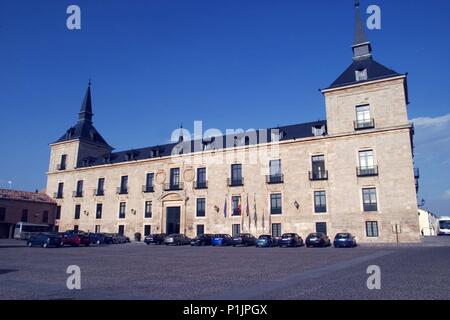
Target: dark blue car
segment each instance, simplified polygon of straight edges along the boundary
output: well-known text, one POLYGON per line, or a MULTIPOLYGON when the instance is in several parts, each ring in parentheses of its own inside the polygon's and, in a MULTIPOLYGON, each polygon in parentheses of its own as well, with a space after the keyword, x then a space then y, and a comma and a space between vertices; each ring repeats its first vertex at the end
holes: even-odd
POLYGON ((335 248, 345 247, 350 248, 356 247, 357 245, 355 237, 350 233, 339 233, 335 236, 333 244, 335 248))
POLYGON ((228 246, 233 244, 232 239, 232 237, 228 234, 217 234, 213 236, 211 243, 212 246, 228 246))
POLYGON ((261 235, 256 241, 256 247, 271 247, 278 246, 278 239, 270 235, 261 235))
POLYGON ((44 248, 53 247, 62 247, 63 245, 63 236, 57 233, 39 233, 39 234, 31 236, 27 241, 27 246, 29 247, 36 246, 40 246, 44 248))

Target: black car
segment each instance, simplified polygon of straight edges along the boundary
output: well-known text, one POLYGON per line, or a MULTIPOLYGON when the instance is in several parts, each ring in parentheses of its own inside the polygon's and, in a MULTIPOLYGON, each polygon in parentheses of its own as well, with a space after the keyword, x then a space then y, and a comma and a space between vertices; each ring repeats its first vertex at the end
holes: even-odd
POLYGON ((327 247, 331 245, 331 242, 329 238, 326 234, 322 233, 318 232, 320 233, 310 233, 306 239, 306 245, 308 248, 313 247, 327 247))
POLYGON ((304 244, 303 240, 298 234, 294 233, 284 233, 279 241, 279 246, 282 247, 296 247, 303 246, 304 244))
POLYGON ((144 238, 144 242, 148 245, 152 244, 161 245, 164 243, 164 239, 167 235, 165 233, 162 233, 158 234, 153 234, 149 235, 144 238))
POLYGON ((169 245, 178 245, 176 246, 182 245, 186 245, 190 244, 191 240, 186 236, 183 234, 170 234, 164 238, 164 244, 169 245))
POLYGON ((199 235, 191 240, 191 246, 210 246, 212 241, 212 234, 201 234, 203 235, 199 235))
POLYGON ((63 238, 61 234, 55 233, 38 233, 40 234, 32 235, 27 241, 27 246, 29 247, 36 246, 40 246, 44 248, 47 248, 52 246, 54 247, 58 247, 58 248, 63 246, 63 238))
POLYGON ((117 244, 121 244, 130 242, 130 239, 124 235, 116 233, 111 235, 112 237, 113 242, 111 243, 117 244))
POLYGON ((95 245, 106 244, 112 244, 113 242, 113 236, 109 234, 101 233, 89 233, 88 236, 90 240, 91 244, 97 244, 95 245))
POLYGON ((233 246, 241 245, 246 246, 254 246, 256 243, 256 238, 252 235, 248 233, 242 233, 238 235, 233 237, 232 242, 233 246))

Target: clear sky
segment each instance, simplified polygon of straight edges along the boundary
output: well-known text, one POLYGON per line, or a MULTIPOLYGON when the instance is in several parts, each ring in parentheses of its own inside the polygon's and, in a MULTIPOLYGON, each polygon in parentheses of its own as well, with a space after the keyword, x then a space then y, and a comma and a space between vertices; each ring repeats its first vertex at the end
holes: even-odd
MULTIPOLYGON (((325 119, 324 100, 318 89, 328 86, 351 63, 354 17, 353 0, 327 0, 317 1, 295 0, 73 0, 42 0, 38 1, 0 0, 0 187, 8 187, 9 180, 16 189, 32 190, 44 188, 49 156, 49 144, 57 139, 71 126, 75 124, 88 79, 92 78, 94 124, 107 141, 118 150, 148 146, 167 142, 172 132, 182 122, 187 129, 192 130, 194 120, 202 120, 204 128, 261 128, 325 119), (81 7, 81 30, 68 30, 66 26, 66 9, 72 3, 81 7)), ((382 29, 368 31, 376 60, 400 73, 409 72, 410 118, 416 122, 416 165, 421 168, 421 185, 420 198, 426 199, 426 206, 439 214, 450 215, 450 0, 417 0, 413 1, 361 0, 362 8, 375 4, 381 7, 382 29)))

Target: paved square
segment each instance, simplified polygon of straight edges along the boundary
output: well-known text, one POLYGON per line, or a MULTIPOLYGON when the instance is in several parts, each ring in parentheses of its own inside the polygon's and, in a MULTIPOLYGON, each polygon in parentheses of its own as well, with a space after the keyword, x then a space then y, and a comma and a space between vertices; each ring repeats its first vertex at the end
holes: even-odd
POLYGON ((148 246, 142 243, 108 246, 53 249, 28 248, 20 241, 0 240, 0 299, 223 299, 450 299, 450 238, 427 239, 422 245, 400 246, 360 246, 354 249, 317 248, 313 249, 301 248, 189 247, 148 246), (68 290, 66 286, 68 265, 78 265, 81 269, 81 290, 68 290), (368 290, 366 284, 368 276, 366 272, 368 265, 378 265, 381 269, 381 290, 368 290))

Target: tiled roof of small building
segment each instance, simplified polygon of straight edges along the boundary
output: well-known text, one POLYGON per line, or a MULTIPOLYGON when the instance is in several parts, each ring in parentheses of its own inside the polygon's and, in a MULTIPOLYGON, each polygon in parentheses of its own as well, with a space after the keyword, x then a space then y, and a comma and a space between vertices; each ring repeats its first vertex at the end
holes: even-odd
POLYGON ((0 189, 0 200, 7 200, 26 201, 33 202, 48 203, 52 203, 50 204, 56 203, 53 199, 44 193, 38 192, 32 192, 22 191, 7 189, 0 189))

